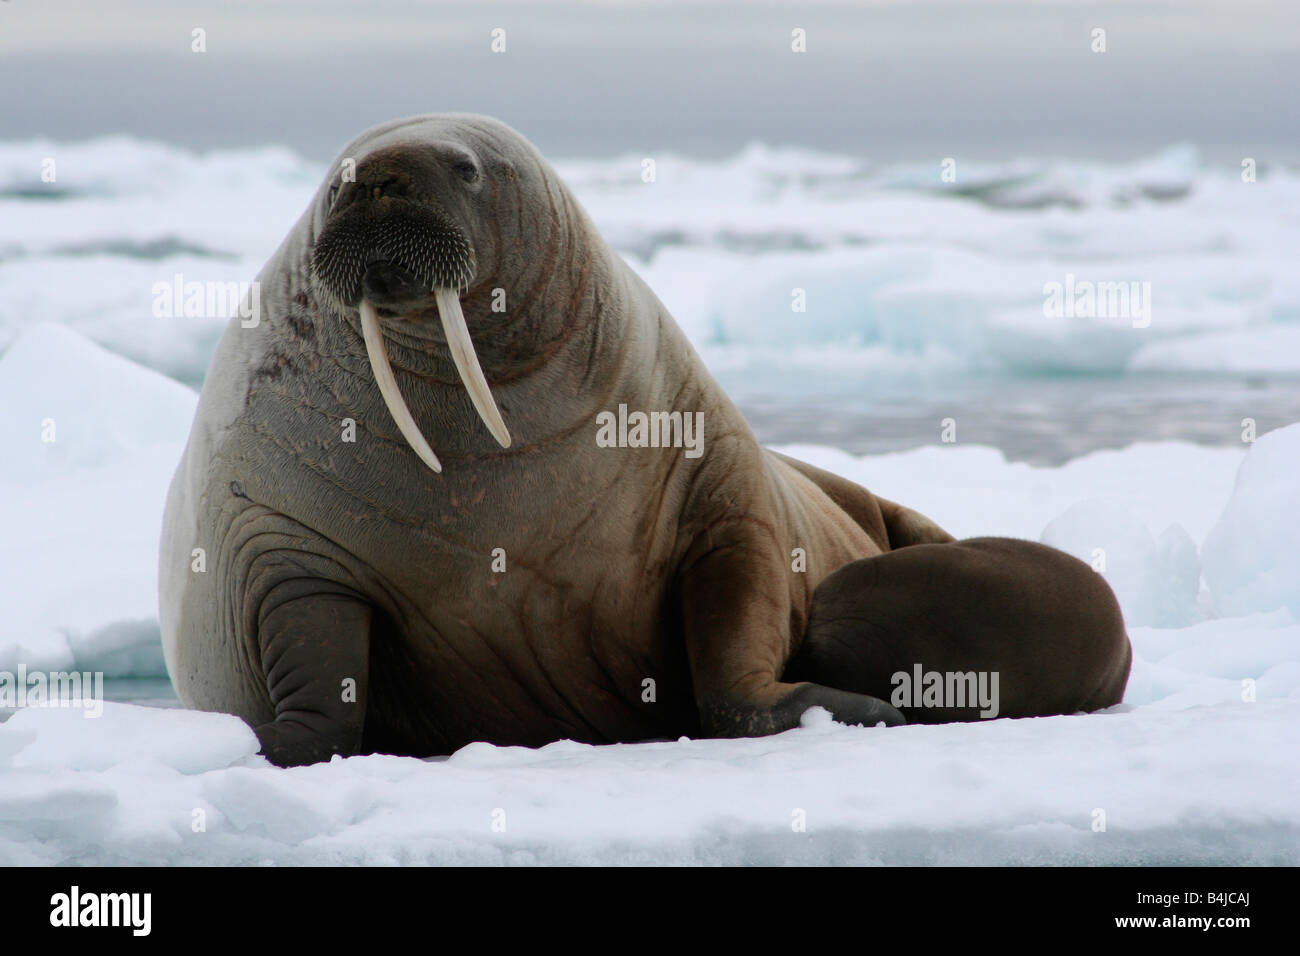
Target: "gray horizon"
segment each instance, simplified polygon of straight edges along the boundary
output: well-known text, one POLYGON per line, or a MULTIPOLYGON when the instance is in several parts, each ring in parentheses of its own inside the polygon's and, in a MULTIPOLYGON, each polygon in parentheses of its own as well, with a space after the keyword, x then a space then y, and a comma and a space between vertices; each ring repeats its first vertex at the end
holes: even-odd
POLYGON ((277 0, 260 4, 195 2, 180 8, 155 0, 131 0, 110 11, 91 0, 73 0, 55 7, 13 0, 0 5, 0 84, 14 92, 0 108, 0 140, 45 136, 65 140, 124 133, 201 150, 281 143, 323 162, 360 130, 387 118, 424 112, 482 112, 504 119, 554 156, 610 155, 655 148, 714 158, 754 141, 855 153, 882 164, 948 155, 986 161, 1032 154, 1111 159, 1147 154, 1177 142, 1192 142, 1211 160, 1295 163, 1300 157, 1300 131, 1294 97, 1300 72, 1300 30, 1286 4, 1274 2, 1109 5, 1049 2, 773 5, 642 3, 617 8, 601 3, 458 4, 384 0, 360 8, 337 0, 277 0), (1091 52, 1091 29, 1107 30, 1107 53, 1091 52), (206 30, 207 53, 190 53, 191 30, 206 30), (791 52, 791 29, 807 30, 807 53, 791 52), (491 30, 506 29, 506 53, 491 52, 491 30))

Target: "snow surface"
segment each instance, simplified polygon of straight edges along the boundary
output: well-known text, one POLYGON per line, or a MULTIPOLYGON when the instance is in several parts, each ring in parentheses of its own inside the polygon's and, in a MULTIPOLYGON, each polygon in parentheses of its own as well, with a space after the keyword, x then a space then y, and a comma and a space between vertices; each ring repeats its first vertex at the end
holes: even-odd
POLYGON ((0 513, 0 569, 4 575, 5 613, 0 621, 0 670, 13 670, 20 664, 43 670, 100 669, 108 676, 162 676, 166 673, 159 640, 156 574, 162 504, 192 423, 197 396, 190 388, 105 350, 65 327, 43 322, 34 326, 0 357, 0 513), (42 433, 49 422, 53 436, 42 433))
MULTIPOLYGON (((958 164, 956 182, 942 182, 940 161, 902 165, 756 144, 721 162, 655 153, 655 182, 643 182, 641 155, 555 163, 602 232, 656 291, 713 368, 785 368, 899 371, 956 367, 1012 376, 1058 370, 1165 373, 1300 372, 1300 278, 1293 265, 1300 242, 1300 174, 1261 163, 1256 182, 1242 182, 1241 169, 1205 166, 1191 146, 1175 146, 1154 157, 1113 164, 1026 159, 998 165, 958 164), (1136 281, 1151 283, 1151 325, 1137 330, 1127 318, 1046 318, 1043 286, 1069 275, 1091 282, 1136 281), (805 290, 808 310, 791 319, 792 289, 805 290)), ((33 315, 67 325, 118 352, 192 383, 200 381, 226 316, 152 318, 153 286, 181 273, 189 282, 251 280, 305 208, 326 170, 279 147, 202 153, 118 136, 86 143, 0 140, 0 349, 29 327, 33 315), (45 158, 58 159, 56 183, 38 178, 45 158)))
MULTIPOLYGON (((1297 423, 1237 449, 1165 442, 1091 454, 1054 469, 1007 462, 995 449, 959 444, 863 458, 812 446, 783 449, 918 508, 961 536, 991 534, 1041 538, 1090 560, 1099 547, 1129 620, 1136 658, 1125 703, 1104 714, 886 730, 842 727, 811 711, 800 729, 772 738, 591 747, 564 741, 539 750, 472 745, 443 761, 367 756, 282 772, 260 758, 252 732, 235 717, 108 703, 98 720, 76 710, 27 708, 0 725, 0 863, 1061 863, 1300 863, 1300 581, 1296 561, 1300 427, 1297 423)), ((0 668, 103 669, 111 676, 160 674, 156 598, 156 547, 166 486, 187 434, 196 396, 188 388, 99 348, 64 326, 30 326, 0 359, 0 564, 7 610, 0 618, 0 668), (45 419, 55 420, 55 442, 41 441, 45 419)))
POLYGON ((739 741, 703 740, 595 747, 563 741, 537 750, 470 745, 443 762, 372 756, 279 771, 257 757, 253 734, 235 718, 109 704, 99 722, 65 711, 24 710, 0 728, 0 859, 3 863, 408 864, 783 864, 1178 863, 1295 864, 1300 828, 1297 764, 1297 703, 1290 700, 1097 715, 878 730, 835 726, 822 711, 809 712, 804 727, 776 737, 739 741), (801 810, 807 830, 794 829, 801 810), (1094 829, 1103 810, 1105 831, 1094 829))

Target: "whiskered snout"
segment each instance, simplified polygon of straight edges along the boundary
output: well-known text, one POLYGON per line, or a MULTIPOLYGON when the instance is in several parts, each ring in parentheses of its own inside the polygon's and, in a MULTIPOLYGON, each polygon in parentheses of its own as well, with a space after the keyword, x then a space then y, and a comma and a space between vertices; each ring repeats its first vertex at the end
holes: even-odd
POLYGON ((319 290, 343 307, 356 307, 364 296, 376 295, 375 302, 388 308, 408 299, 426 298, 436 287, 462 291, 468 287, 476 269, 472 246, 464 232, 445 214, 426 203, 383 196, 378 201, 361 200, 331 216, 313 250, 312 275, 319 290))
POLYGON ((466 234, 437 202, 426 196, 413 196, 406 181, 372 174, 333 192, 330 214, 312 253, 312 277, 319 294, 342 308, 357 308, 370 365, 382 396, 401 433, 418 457, 435 472, 441 472, 440 462, 422 434, 399 389, 386 350, 379 310, 398 315, 437 307, 450 356, 477 412, 501 447, 509 447, 511 439, 479 363, 458 295, 469 286, 475 272, 474 250, 466 234))

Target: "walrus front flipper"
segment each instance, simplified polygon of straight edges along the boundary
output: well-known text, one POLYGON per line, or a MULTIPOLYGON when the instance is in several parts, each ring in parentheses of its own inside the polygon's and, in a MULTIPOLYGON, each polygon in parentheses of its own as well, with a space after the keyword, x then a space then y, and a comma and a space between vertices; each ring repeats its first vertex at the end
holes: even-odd
MULTIPOLYGON (((369 605, 349 595, 318 592, 286 597, 274 590, 263 603, 257 632, 263 669, 276 719, 255 728, 264 755, 277 766, 294 766, 329 760, 334 754, 351 755, 360 751, 364 723, 368 677, 369 637, 372 613, 369 605)), ((303 589, 313 582, 299 580, 287 582, 277 591, 296 585, 303 589)))
POLYGON ((1118 603, 1103 577, 1084 563, 1060 551, 1031 541, 984 537, 947 544, 918 544, 850 563, 824 579, 814 593, 803 644, 786 669, 785 680, 810 680, 892 701, 911 722, 934 723, 997 717, 1045 716, 1097 710, 1122 701, 1132 654, 1118 603))

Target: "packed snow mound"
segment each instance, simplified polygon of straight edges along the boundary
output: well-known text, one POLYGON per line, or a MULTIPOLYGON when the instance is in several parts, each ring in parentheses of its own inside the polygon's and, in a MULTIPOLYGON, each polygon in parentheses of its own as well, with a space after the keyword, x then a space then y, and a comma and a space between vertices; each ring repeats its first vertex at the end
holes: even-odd
POLYGON ((1205 578, 1220 615, 1242 615, 1284 607, 1300 618, 1300 422, 1265 434, 1254 442, 1240 467, 1230 500, 1205 542, 1203 559, 1205 578))
POLYGON ((161 374, 138 366, 56 323, 42 322, 30 327, 0 357, 0 433, 7 453, 0 463, 0 480, 34 482, 83 469, 113 463, 122 455, 169 441, 187 432, 197 400, 192 390, 161 374))
POLYGON ((1183 629, 1135 627, 1129 631, 1134 653, 1132 669, 1124 700, 1126 704, 1169 710, 1269 699, 1300 701, 1300 622, 1286 610, 1243 617, 1207 620, 1183 629))
POLYGON ((228 767, 256 754, 260 746, 251 728, 244 721, 230 715, 181 710, 168 710, 104 701, 101 713, 77 707, 29 707, 18 710, 3 726, 6 736, 29 741, 13 753, 11 767, 38 770, 100 771, 125 765, 148 763, 183 774, 194 774, 228 767))
POLYGON ((181 384, 111 353, 64 327, 42 322, 26 332, 0 358, 0 446, 6 450, 0 460, 0 566, 5 576, 5 614, 0 617, 0 669, 12 670, 19 662, 35 668, 103 670, 107 675, 165 675, 158 630, 156 572, 163 503, 193 417, 197 395, 181 384))
POLYGON ((1197 605, 1200 581, 1200 567, 1195 543, 1181 526, 1173 523, 1156 539, 1143 522, 1120 502, 1088 499, 1070 508, 1044 528, 1039 541, 1075 556, 1103 575, 1119 599, 1128 626, 1148 625, 1174 627, 1185 625, 1203 617, 1197 605))

